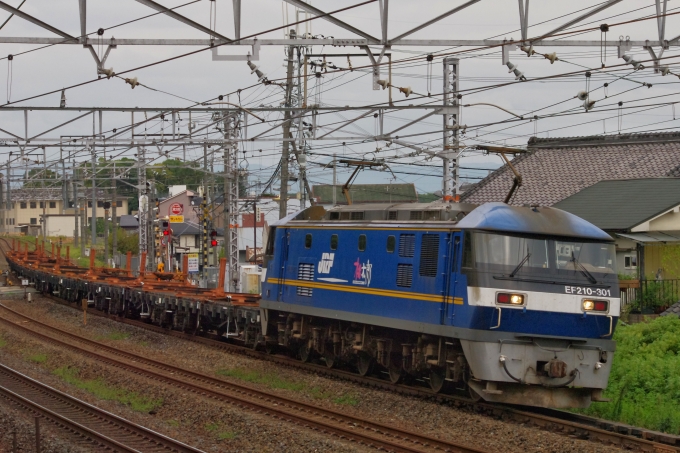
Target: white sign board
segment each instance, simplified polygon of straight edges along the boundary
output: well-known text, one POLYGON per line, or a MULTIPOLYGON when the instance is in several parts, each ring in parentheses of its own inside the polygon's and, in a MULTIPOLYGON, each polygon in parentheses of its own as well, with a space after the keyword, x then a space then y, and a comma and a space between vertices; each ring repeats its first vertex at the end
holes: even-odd
POLYGON ((28 286, 29 284, 29 280, 27 279, 22 279, 21 283, 23 287, 24 286, 28 286))
POLYGON ((199 272, 199 254, 197 253, 190 253, 192 254, 188 254, 188 270, 187 268, 188 273, 195 273, 199 272))

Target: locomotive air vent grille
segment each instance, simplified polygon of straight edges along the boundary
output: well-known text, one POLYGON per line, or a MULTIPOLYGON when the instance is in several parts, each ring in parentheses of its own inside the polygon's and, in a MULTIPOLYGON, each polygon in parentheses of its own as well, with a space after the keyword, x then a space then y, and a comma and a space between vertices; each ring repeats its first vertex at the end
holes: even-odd
POLYGON ((350 213, 348 212, 341 212, 340 215, 340 220, 349 220, 350 218, 350 213))
POLYGON ((439 235, 433 234, 424 234, 422 237, 422 243, 420 257, 419 276, 437 277, 437 269, 439 253, 439 235))
POLYGON ((330 212, 330 220, 339 220, 340 217, 340 213, 336 211, 334 212, 330 212))
POLYGON ((364 212, 362 211, 358 211, 354 212, 351 212, 350 215, 350 220, 363 220, 364 218, 364 212))
POLYGON ((397 264, 397 272, 396 285, 399 287, 411 287, 413 278, 413 270, 411 264, 397 264))
POLYGON ((410 220, 422 220, 423 214, 423 212, 421 211, 410 211, 410 220))
POLYGON ((388 220, 397 220, 397 211, 389 211, 388 214, 388 220))
POLYGON ((441 211, 425 211, 424 214, 423 220, 440 220, 440 217, 441 211))
POLYGON ((411 234, 400 234, 399 251, 399 257, 413 257, 415 250, 415 235, 411 234))
MULTIPOLYGON (((314 281, 314 264, 308 263, 300 263, 298 270, 298 280, 310 281, 314 281)), ((303 287, 297 286, 297 295, 302 296, 311 297, 313 292, 312 288, 303 287)))

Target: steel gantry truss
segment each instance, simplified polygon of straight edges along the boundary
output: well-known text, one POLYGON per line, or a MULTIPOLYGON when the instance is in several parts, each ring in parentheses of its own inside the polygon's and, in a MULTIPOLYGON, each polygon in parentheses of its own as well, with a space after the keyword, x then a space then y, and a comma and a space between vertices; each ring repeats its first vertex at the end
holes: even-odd
POLYGON ((104 66, 111 50, 129 46, 185 46, 210 49, 212 61, 258 61, 260 46, 283 46, 287 49, 288 77, 282 84, 286 97, 283 107, 255 107, 246 111, 242 106, 218 107, 199 105, 189 108, 151 107, 135 108, 81 107, 19 107, 4 105, 0 110, 23 115, 24 131, 20 133, 4 122, 0 130, 0 147, 16 151, 7 161, 6 196, 9 204, 12 163, 23 162, 37 152, 43 155, 42 170, 46 171, 64 159, 49 159, 46 150, 57 148, 76 157, 85 158, 83 150, 90 146, 93 154, 117 148, 136 149, 139 178, 139 195, 140 251, 151 248, 150 194, 145 180, 148 155, 157 151, 159 156, 177 152, 187 147, 215 145, 224 151, 225 248, 229 261, 228 283, 234 290, 238 282, 238 249, 236 229, 238 210, 238 146, 242 141, 283 143, 284 155, 281 173, 282 213, 285 213, 285 195, 288 179, 288 153, 292 148, 302 181, 306 184, 304 163, 310 141, 384 140, 443 160, 443 193, 454 198, 459 194, 460 117, 460 83, 459 60, 449 57, 443 59, 443 92, 435 95, 436 104, 409 105, 391 102, 392 77, 382 80, 381 71, 391 73, 391 50, 396 47, 412 47, 420 49, 461 46, 466 47, 498 48, 502 50, 501 64, 509 64, 509 53, 523 46, 560 48, 579 47, 617 48, 619 57, 636 47, 647 50, 658 71, 664 50, 680 46, 680 35, 666 39, 667 0, 655 0, 658 35, 649 40, 589 40, 569 39, 568 29, 615 5, 632 2, 624 0, 607 0, 547 31, 531 35, 529 0, 518 0, 520 39, 415 39, 411 36, 459 12, 484 8, 490 0, 463 0, 416 26, 390 37, 390 0, 378 0, 360 3, 363 12, 371 10, 380 18, 380 30, 368 32, 352 25, 302 0, 282 0, 303 12, 308 18, 326 21, 347 35, 335 37, 314 36, 310 33, 290 33, 283 40, 251 36, 242 37, 242 0, 231 0, 235 36, 230 37, 186 17, 179 8, 169 8, 154 0, 134 0, 156 14, 163 15, 205 35, 201 38, 104 38, 100 31, 88 33, 87 0, 78 0, 79 33, 69 33, 0 0, 0 8, 51 33, 55 37, 16 37, 0 36, 0 44, 11 44, 83 46, 94 59, 98 75, 105 74, 104 66), (349 55, 345 48, 351 47, 363 52, 368 59, 367 70, 373 72, 372 89, 390 88, 389 103, 341 108, 307 104, 307 78, 316 76, 307 72, 312 46, 324 46, 329 57, 349 55), (440 145, 430 147, 408 142, 408 129, 433 115, 442 115, 443 139, 440 145), (29 133, 29 111, 47 113, 57 111, 72 117, 38 133, 29 133), (205 113, 218 114, 216 120, 182 134, 176 130, 178 115, 189 117, 205 113), (171 116, 172 130, 153 136, 135 133, 135 128, 146 122, 171 116), (417 111, 421 115, 404 125, 385 131, 384 120, 386 112, 417 111), (131 112, 131 124, 106 131, 102 128, 103 112, 131 112), (347 133, 347 127, 373 116, 379 122, 379 134, 347 133), (79 127, 92 116, 92 130, 77 136, 56 135, 56 131, 66 127, 79 127), (355 112, 356 116, 337 124, 322 125, 325 114, 338 111, 355 112), (283 118, 248 124, 247 117, 258 112, 278 112, 283 118), (223 137, 209 138, 207 133, 219 123, 224 123, 223 137), (249 48, 249 55, 231 54, 230 48, 244 46, 249 48), (311 116, 311 134, 307 134, 302 121, 311 116), (106 51, 100 57, 94 46, 106 46, 106 51), (144 113, 146 119, 135 122, 135 113, 144 113), (99 120, 99 130, 94 129, 97 116, 99 120))

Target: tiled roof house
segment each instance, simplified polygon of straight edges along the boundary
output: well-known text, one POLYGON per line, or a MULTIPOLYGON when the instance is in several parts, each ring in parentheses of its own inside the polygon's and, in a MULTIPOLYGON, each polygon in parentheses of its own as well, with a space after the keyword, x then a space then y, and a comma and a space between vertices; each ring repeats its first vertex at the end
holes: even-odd
MULTIPOLYGON (((680 132, 563 138, 531 138, 528 143, 528 152, 515 158, 512 162, 522 177, 523 183, 509 202, 514 205, 534 204, 550 206, 600 181, 643 178, 680 177, 680 132)), ((476 204, 503 201, 512 186, 513 174, 507 165, 496 170, 462 195, 462 201, 476 204)))

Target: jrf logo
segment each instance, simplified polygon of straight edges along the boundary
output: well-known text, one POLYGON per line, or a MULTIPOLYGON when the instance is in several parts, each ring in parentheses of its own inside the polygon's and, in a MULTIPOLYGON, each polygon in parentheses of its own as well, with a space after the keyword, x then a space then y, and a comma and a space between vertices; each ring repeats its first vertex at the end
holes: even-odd
POLYGON ((320 274, 329 274, 333 265, 334 257, 334 253, 323 253, 321 261, 319 261, 318 266, 317 272, 320 274))

